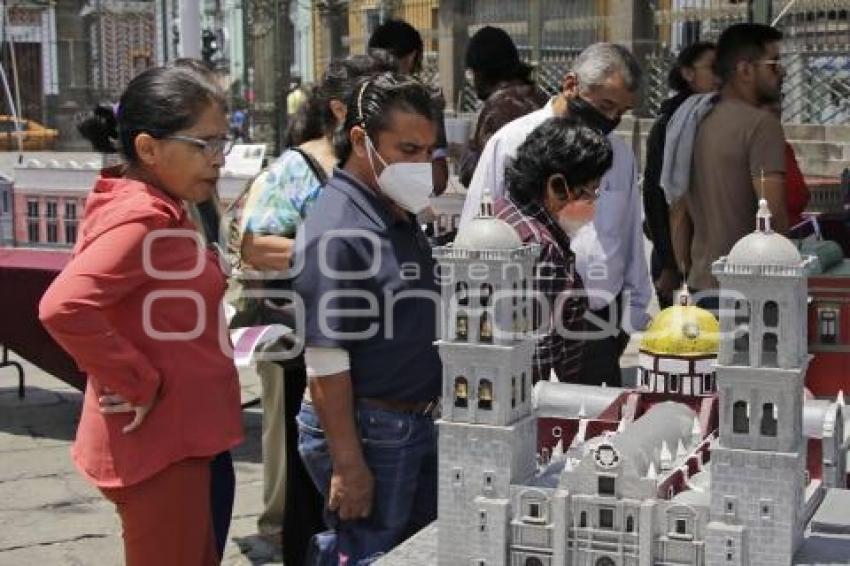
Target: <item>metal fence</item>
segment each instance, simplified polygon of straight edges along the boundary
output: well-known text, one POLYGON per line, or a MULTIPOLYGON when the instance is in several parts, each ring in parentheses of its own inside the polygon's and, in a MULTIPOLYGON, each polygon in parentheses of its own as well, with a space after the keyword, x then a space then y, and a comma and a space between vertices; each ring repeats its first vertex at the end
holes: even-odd
MULTIPOLYGON (((783 63, 787 73, 784 85, 783 120, 788 123, 842 124, 850 121, 850 0, 771 0, 774 25, 784 32, 783 63)), ((610 3, 586 0, 466 0, 464 8, 469 22, 468 31, 470 36, 486 24, 504 28, 514 39, 523 58, 536 66, 538 83, 546 92, 555 93, 560 89, 562 79, 577 54, 592 42, 619 39, 619 31, 632 24, 629 14, 607 13, 610 3)), ((651 37, 641 39, 642 48, 639 54, 646 76, 643 102, 635 113, 642 116, 654 116, 663 100, 668 96, 667 75, 676 55, 684 47, 698 40, 715 40, 728 25, 750 20, 746 0, 656 0, 651 3, 651 37)), ((460 111, 474 111, 480 105, 468 80, 458 97, 460 111)), ((426 75, 437 81, 437 57, 426 58, 426 75)))
POLYGON ((783 117, 786 122, 799 123, 844 124, 850 122, 850 3, 845 0, 797 0, 784 10, 787 3, 774 0, 774 11, 778 20, 777 25, 784 33, 783 46, 783 64, 787 73, 784 85, 783 117))

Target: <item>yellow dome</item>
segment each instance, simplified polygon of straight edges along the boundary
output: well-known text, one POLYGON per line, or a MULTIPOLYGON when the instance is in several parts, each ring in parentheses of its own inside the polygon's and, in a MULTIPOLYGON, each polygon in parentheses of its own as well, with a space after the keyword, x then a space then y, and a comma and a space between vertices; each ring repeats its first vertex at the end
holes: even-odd
POLYGON ((719 346, 719 324, 715 317, 708 311, 695 306, 672 306, 659 313, 646 330, 641 343, 640 350, 655 355, 684 357, 712 355, 717 353, 719 346))

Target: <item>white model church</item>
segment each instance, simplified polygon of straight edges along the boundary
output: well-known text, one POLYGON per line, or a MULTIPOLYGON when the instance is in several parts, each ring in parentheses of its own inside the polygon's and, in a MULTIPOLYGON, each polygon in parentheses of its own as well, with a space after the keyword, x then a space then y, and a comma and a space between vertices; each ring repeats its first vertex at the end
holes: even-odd
MULTIPOLYGON (((531 282, 538 248, 522 244, 511 226, 493 217, 489 202, 452 244, 433 251, 449 281, 444 288, 443 335, 438 345, 444 368, 442 418, 439 424, 439 505, 434 556, 416 564, 437 563, 441 566, 774 566, 786 564, 850 563, 850 520, 846 487, 843 401, 805 401, 803 382, 809 359, 806 336, 807 270, 813 259, 801 257, 793 243, 770 230, 770 213, 762 200, 755 231, 738 242, 727 257, 720 258, 712 267, 724 293, 718 334, 715 319, 693 306, 674 307, 664 318, 674 326, 673 349, 646 348, 637 391, 545 383, 533 390, 531 376, 534 311, 531 282), (540 456, 537 441, 545 421, 555 446, 540 456), (600 391, 616 401, 600 417, 592 406, 600 391)), ((389 554, 381 564, 415 563, 389 554)))

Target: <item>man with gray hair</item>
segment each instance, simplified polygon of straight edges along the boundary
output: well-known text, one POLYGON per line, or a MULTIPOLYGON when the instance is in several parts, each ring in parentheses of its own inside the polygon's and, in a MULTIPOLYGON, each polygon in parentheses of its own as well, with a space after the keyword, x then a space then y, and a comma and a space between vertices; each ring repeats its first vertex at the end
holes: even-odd
POLYGON ((582 383, 620 385, 619 358, 628 343, 629 333, 644 329, 649 321, 647 309, 653 293, 644 251, 641 204, 635 158, 631 148, 613 133, 623 114, 635 105, 643 74, 634 56, 623 46, 610 43, 596 43, 585 49, 576 60, 571 71, 564 78, 562 92, 551 99, 544 108, 510 122, 490 138, 483 151, 469 187, 461 219, 460 232, 475 217, 486 187, 496 199, 505 194, 505 170, 528 134, 548 119, 555 116, 569 116, 580 119, 609 137, 613 148, 613 164, 603 178, 593 223, 569 235, 576 258, 576 267, 588 296, 587 332, 578 380, 582 383))

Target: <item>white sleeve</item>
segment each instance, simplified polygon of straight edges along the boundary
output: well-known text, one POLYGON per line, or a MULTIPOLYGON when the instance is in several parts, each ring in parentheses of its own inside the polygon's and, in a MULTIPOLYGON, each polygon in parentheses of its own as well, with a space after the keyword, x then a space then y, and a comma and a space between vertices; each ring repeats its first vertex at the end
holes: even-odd
POLYGON ((332 375, 350 370, 350 359, 348 351, 342 348, 324 347, 307 347, 305 350, 305 361, 308 377, 319 377, 332 375))
POLYGON ((636 163, 633 167, 633 183, 630 193, 631 226, 628 228, 631 232, 631 248, 626 257, 627 263, 624 275, 624 288, 629 294, 629 300, 628 311, 630 315, 631 332, 644 330, 648 324, 651 318, 647 311, 653 295, 653 287, 650 276, 646 256, 645 239, 642 227, 643 221, 643 209, 641 205, 636 166, 636 163))
POLYGON ((481 154, 468 189, 461 217, 459 230, 463 228, 478 214, 485 187, 488 187, 494 200, 503 194, 504 170, 504 157, 501 153, 497 135, 493 136, 486 144, 481 154))

